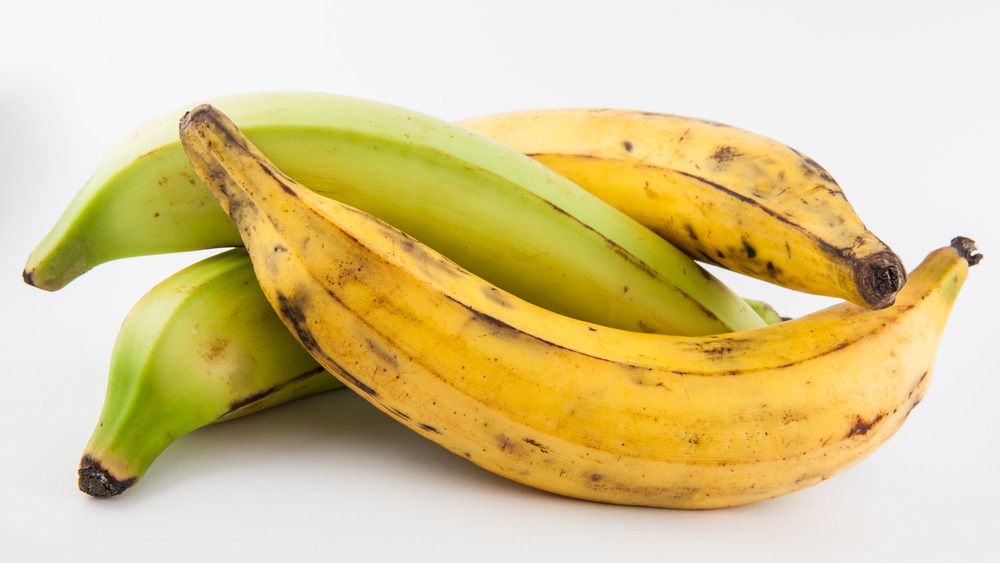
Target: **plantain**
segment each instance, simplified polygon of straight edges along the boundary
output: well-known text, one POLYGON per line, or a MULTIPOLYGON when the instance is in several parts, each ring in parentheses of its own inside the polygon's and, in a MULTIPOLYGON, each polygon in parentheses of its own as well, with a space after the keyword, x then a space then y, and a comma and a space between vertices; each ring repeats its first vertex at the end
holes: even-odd
POLYGON ((306 353, 273 312, 258 286, 246 250, 238 247, 191 264, 154 287, 139 300, 125 318, 112 349, 107 389, 101 414, 81 458, 78 474, 79 490, 96 497, 116 496, 137 483, 167 446, 196 428, 249 414, 299 398, 343 386, 306 353))
POLYGON ((831 174, 813 159, 773 139, 721 123, 681 116, 617 109, 558 109, 511 112, 465 120, 458 123, 521 151, 607 201, 697 259, 794 290, 843 299, 877 309, 891 305, 907 276, 899 257, 866 227, 831 174))
POLYGON ((359 209, 318 195, 286 176, 260 153, 226 116, 210 106, 198 106, 181 121, 181 141, 195 170, 239 230, 265 297, 297 340, 319 363, 357 393, 408 428, 498 475, 553 493, 600 502, 681 508, 709 508, 743 504, 797 491, 831 477, 863 459, 890 438, 928 391, 937 349, 952 306, 977 255, 970 240, 957 237, 952 245, 932 252, 912 273, 893 306, 875 310, 848 302, 768 327, 708 336, 655 335, 619 330, 559 315, 501 290, 392 226, 359 209))

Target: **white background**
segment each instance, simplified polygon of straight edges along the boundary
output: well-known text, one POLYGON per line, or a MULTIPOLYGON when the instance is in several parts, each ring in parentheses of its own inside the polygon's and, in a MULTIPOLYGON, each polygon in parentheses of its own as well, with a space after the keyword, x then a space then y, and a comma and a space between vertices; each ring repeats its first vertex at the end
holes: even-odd
MULTIPOLYGON (((6 365, 0 395, 1 560, 20 561, 99 557, 104 560, 310 559, 462 561, 667 560, 688 561, 997 560, 995 534, 1000 528, 997 462, 1000 371, 996 359, 1000 249, 997 224, 1000 156, 998 70, 1000 9, 996 2, 710 2, 381 1, 75 2, 49 0, 7 6, 0 41, 0 225, 4 312, 0 340, 6 365), (891 442, 855 468, 807 491, 741 508, 694 512, 607 506, 560 498, 506 482, 406 430, 344 390, 185 435, 164 453, 135 488, 112 500, 90 499, 76 489, 76 465, 102 405, 109 353, 121 320, 147 288, 202 255, 159 256, 104 264, 56 294, 29 288, 19 278, 25 259, 108 149, 128 131, 165 111, 219 95, 258 90, 318 90, 371 98, 451 119, 528 107, 611 106, 674 113, 725 122, 776 138, 817 159, 837 178, 863 220, 911 266, 958 234, 976 239, 986 258, 973 269, 944 336, 930 393, 891 442)), ((733 276, 723 278, 740 293, 767 298, 785 314, 800 315, 830 303, 733 276)))

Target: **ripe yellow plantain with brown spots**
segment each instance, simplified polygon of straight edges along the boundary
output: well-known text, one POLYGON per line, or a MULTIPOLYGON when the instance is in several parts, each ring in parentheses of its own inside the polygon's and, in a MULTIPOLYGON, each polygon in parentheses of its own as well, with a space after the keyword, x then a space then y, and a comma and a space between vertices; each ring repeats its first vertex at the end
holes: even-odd
POLYGON ((459 121, 462 125, 524 153, 570 179, 673 243, 692 257, 795 290, 840 298, 876 309, 891 305, 907 274, 897 255, 865 226, 832 176, 812 159, 772 139, 720 123, 672 115, 613 109, 554 109, 504 113, 459 121))
POLYGON ((292 333, 319 363, 370 402, 407 427, 496 474, 553 493, 601 502, 681 508, 723 507, 757 501, 803 489, 850 467, 887 441, 927 391, 939 340, 974 256, 972 242, 961 238, 931 254, 912 274, 893 306, 877 310, 846 303, 773 326, 725 334, 695 337, 656 335, 613 329, 566 317, 526 302, 482 280, 406 234, 360 210, 320 196, 285 176, 251 144, 228 118, 210 106, 199 106, 184 116, 179 134, 193 167, 240 231, 264 295, 292 333))

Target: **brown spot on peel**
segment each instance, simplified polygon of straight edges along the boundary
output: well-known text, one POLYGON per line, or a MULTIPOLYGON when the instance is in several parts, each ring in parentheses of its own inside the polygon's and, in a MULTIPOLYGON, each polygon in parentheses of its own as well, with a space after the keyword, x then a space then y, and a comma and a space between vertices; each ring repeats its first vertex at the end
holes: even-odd
POLYGON ((525 438, 524 441, 529 444, 536 447, 543 453, 549 453, 549 448, 536 441, 530 438, 525 438))
POLYGON ((867 435, 867 433, 885 417, 885 413, 878 413, 871 421, 866 421, 859 415, 856 417, 855 422, 851 429, 846 436, 848 438, 867 435))
POLYGON ((711 156, 712 159, 721 164, 722 163, 729 162, 742 155, 733 146, 720 146, 711 156))

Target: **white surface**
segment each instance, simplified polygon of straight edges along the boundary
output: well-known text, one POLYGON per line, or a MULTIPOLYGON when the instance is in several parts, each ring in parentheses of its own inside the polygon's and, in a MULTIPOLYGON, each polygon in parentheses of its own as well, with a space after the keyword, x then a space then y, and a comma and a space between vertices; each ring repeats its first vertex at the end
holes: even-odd
MULTIPOLYGON (((105 560, 309 559, 466 561, 669 560, 687 561, 994 560, 1000 496, 996 467, 1000 370, 996 361, 998 233, 997 38, 1000 9, 996 2, 543 2, 319 2, 60 2, 17 2, 4 10, 5 30, 0 39, 0 179, 3 291, 7 303, 0 336, 6 365, 0 397, 2 561, 22 561, 99 557, 105 560), (945 335, 929 395, 898 434, 872 458, 817 487, 785 497, 736 509, 690 512, 607 506, 559 498, 503 481, 405 430, 347 391, 320 396, 241 420, 195 431, 169 448, 134 489, 111 501, 91 499, 77 491, 75 468, 102 404, 109 351, 122 317, 150 286, 199 256, 187 255, 136 259, 103 265, 58 293, 45 293, 20 283, 23 261, 111 145, 132 128, 168 109, 214 96, 253 90, 320 90, 373 98, 450 119, 514 109, 562 106, 611 106, 677 113, 722 121, 774 137, 814 157, 837 178, 860 215, 911 266, 959 233, 976 239, 986 258, 971 274, 945 335)), ((788 314, 799 315, 829 303, 727 276, 738 292, 763 296, 788 314)))

